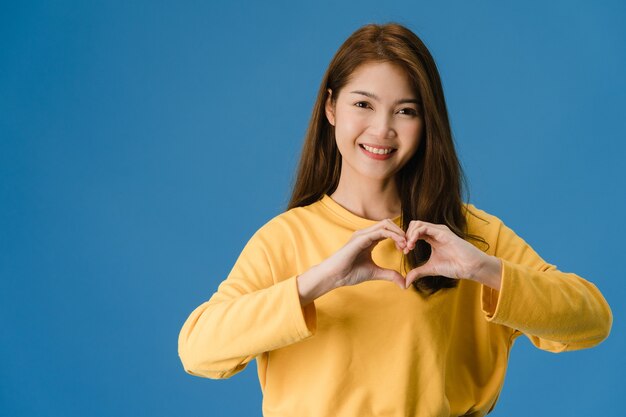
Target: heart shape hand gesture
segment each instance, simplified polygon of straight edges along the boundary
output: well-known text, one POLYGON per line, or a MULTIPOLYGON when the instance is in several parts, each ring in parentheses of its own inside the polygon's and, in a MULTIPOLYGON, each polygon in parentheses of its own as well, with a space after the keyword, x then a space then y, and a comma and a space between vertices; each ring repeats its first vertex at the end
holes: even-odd
POLYGON ((411 221, 405 233, 399 226, 389 219, 385 219, 367 228, 356 231, 348 242, 330 257, 320 264, 335 281, 335 287, 353 285, 370 280, 387 280, 393 282, 402 289, 406 289, 416 280, 426 276, 443 276, 459 279, 475 279, 477 272, 486 265, 494 265, 493 260, 497 258, 488 255, 455 234, 446 225, 430 223, 423 221, 411 221), (380 267, 374 263, 371 256, 372 250, 378 243, 387 238, 393 239, 397 249, 405 254, 414 249, 418 240, 425 240, 431 247, 431 255, 426 263, 409 271, 404 278, 398 271, 380 267))

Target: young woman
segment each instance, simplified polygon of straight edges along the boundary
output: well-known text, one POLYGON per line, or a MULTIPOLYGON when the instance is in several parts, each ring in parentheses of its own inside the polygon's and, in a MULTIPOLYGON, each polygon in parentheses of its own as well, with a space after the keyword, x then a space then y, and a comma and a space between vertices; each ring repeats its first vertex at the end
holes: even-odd
POLYGON ((209 300, 196 308, 185 322, 179 336, 179 354, 187 373, 210 378, 227 378, 244 369, 255 358, 263 394, 263 416, 483 416, 493 409, 503 384, 509 353, 515 338, 524 333, 539 349, 555 352, 593 347, 608 336, 612 323, 612 312, 597 287, 574 273, 565 273, 545 261, 522 239, 495 216, 461 200, 462 171, 454 148, 441 82, 433 59, 419 37, 399 24, 369 25, 360 28, 339 48, 323 78, 307 132, 292 197, 286 211, 267 222, 248 241, 229 275, 209 300))

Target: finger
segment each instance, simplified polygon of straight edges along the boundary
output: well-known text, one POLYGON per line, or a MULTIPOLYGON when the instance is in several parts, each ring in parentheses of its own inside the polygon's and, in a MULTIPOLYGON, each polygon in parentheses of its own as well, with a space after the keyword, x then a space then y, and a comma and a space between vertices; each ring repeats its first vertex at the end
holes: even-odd
POLYGON ((366 228, 360 230, 363 232, 368 232, 383 227, 387 227, 396 231, 404 235, 404 231, 398 226, 392 220, 388 218, 381 220, 374 224, 366 228))
POLYGON ((395 231, 402 236, 405 236, 405 231, 392 220, 390 219, 386 219, 381 222, 384 226, 387 229, 395 231))
POLYGON ((438 229, 443 230, 449 229, 447 225, 443 224, 433 223, 422 220, 412 220, 409 224, 409 228, 413 225, 418 226, 422 224, 424 224, 438 229))
POLYGON ((374 230, 381 228, 386 229, 396 233, 403 238, 401 242, 396 241, 395 244, 396 248, 401 251, 406 247, 406 238, 404 230, 401 228, 390 219, 385 219, 374 225, 374 230))
POLYGON ((407 236, 407 241, 405 249, 405 254, 414 249, 416 245, 417 240, 418 240, 420 235, 419 226, 417 226, 408 231, 407 236))
POLYGON ((427 222, 422 220, 414 220, 409 223, 407 230, 408 231, 417 228, 421 226, 426 226, 431 230, 435 230, 444 231, 442 232, 450 231, 450 229, 447 225, 443 224, 439 224, 427 222))
POLYGON ((426 264, 422 266, 411 270, 407 274, 405 278, 405 288, 407 288, 415 281, 421 278, 426 276, 430 276, 434 274, 430 269, 430 267, 426 264))
POLYGON ((380 228, 384 228, 393 231, 397 233, 401 236, 406 238, 404 230, 400 227, 391 219, 387 218, 387 219, 382 220, 375 224, 369 227, 360 230, 361 233, 366 234, 371 231, 376 230, 380 228))
MULTIPOLYGON (((413 242, 414 244, 417 240, 417 229, 418 229, 425 223, 422 221, 418 221, 414 220, 410 222, 406 232, 407 246, 409 246, 409 243, 413 242)), ((414 246, 410 248, 411 249, 415 248, 414 247, 414 246)))
POLYGON ((383 221, 381 227, 382 227, 395 233, 402 238, 400 241, 395 241, 395 246, 399 251, 403 251, 406 247, 406 237, 404 231, 392 221, 388 220, 389 221, 383 221))
POLYGON ((365 234, 360 235, 359 238, 363 240, 365 244, 364 248, 372 246, 373 243, 377 243, 382 240, 386 238, 391 238, 396 242, 401 245, 405 245, 405 240, 403 236, 401 236, 394 232, 387 229, 380 228, 371 231, 365 234))
POLYGON ((401 249, 406 246, 406 240, 405 236, 398 233, 394 231, 386 229, 381 229, 384 231, 383 236, 384 236, 388 238, 392 238, 398 247, 401 249))
POLYGON ((405 284, 405 278, 401 274, 394 270, 389 269, 379 268, 375 275, 373 279, 377 279, 384 280, 392 282, 398 286, 399 288, 404 289, 409 288, 405 284))
POLYGON ((412 229, 408 235, 407 240, 407 246, 409 249, 413 249, 417 241, 418 240, 422 239, 426 241, 430 244, 432 244, 438 241, 443 231, 441 229, 437 229, 430 225, 423 223, 412 229))
POLYGON ((405 255, 406 254, 411 250, 415 249, 415 243, 417 240, 417 235, 416 230, 419 226, 412 222, 407 230, 406 237, 406 246, 404 250, 405 255))

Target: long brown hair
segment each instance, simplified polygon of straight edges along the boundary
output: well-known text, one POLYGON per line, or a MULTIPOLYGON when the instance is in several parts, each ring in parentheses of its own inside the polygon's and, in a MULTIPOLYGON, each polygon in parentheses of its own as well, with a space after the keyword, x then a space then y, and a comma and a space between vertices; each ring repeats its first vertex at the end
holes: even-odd
MULTIPOLYGON (((418 220, 447 225, 456 235, 466 239, 470 238, 489 244, 479 236, 469 234, 461 196, 462 188, 469 195, 466 180, 455 150, 440 77, 433 58, 424 43, 411 30, 397 23, 368 24, 355 31, 338 49, 323 77, 306 134, 291 197, 287 209, 309 205, 321 199, 324 194, 332 194, 339 183, 342 159, 335 142, 334 128, 325 117, 324 106, 331 88, 333 102, 357 67, 367 62, 390 62, 403 68, 420 103, 418 107, 424 120, 424 133, 416 153, 396 175, 402 213, 402 228, 406 231, 411 220, 418 220)), ((443 288, 451 288, 457 286, 458 280, 442 276, 429 276, 416 281, 412 284, 422 294, 429 295, 443 288)), ((431 246, 423 240, 419 240, 414 250, 407 255, 408 270, 424 264, 431 255, 431 246)))

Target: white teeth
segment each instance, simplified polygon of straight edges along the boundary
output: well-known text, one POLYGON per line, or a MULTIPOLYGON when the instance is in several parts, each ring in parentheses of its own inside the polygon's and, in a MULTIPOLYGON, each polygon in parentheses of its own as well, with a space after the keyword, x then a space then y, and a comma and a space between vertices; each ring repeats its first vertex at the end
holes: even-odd
POLYGON ((386 150, 375 148, 365 145, 363 145, 364 148, 370 152, 378 154, 388 154, 392 152, 394 150, 392 149, 386 149, 386 150))

